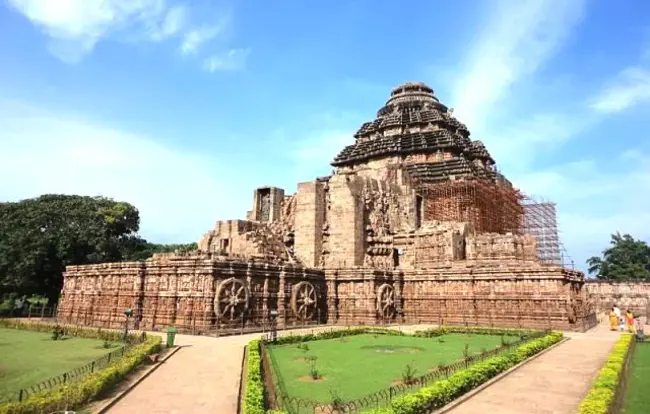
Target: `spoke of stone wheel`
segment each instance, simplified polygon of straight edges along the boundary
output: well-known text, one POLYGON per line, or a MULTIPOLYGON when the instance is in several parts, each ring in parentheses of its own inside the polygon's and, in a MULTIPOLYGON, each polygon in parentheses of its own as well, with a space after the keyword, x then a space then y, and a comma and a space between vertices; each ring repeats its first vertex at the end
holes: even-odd
POLYGON ((236 285, 233 280, 233 282, 231 282, 231 296, 235 296, 235 291, 236 285))
POLYGON ((242 293, 244 289, 244 288, 243 284, 237 291, 236 296, 239 297, 240 293, 242 293))
POLYGON ((230 317, 231 320, 234 320, 235 306, 233 305, 231 305, 230 312, 231 316, 230 317))

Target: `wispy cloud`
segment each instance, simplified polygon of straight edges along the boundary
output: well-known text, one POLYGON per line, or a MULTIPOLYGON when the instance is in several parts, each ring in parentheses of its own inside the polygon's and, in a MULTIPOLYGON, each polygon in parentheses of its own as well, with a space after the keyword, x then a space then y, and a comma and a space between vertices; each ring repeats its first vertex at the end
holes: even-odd
POLYGON ((492 17, 486 23, 478 35, 478 41, 467 57, 468 64, 461 75, 454 93, 453 101, 456 114, 474 130, 481 130, 486 120, 490 118, 490 108, 502 98, 513 84, 534 73, 558 51, 562 46, 574 27, 580 22, 584 11, 586 0, 535 0, 516 2, 500 0, 495 5, 492 17))
POLYGON ((141 231, 144 236, 160 242, 185 242, 197 240, 217 219, 242 217, 250 201, 250 193, 241 190, 241 185, 252 185, 255 177, 240 176, 241 183, 231 182, 230 171, 237 166, 230 165, 228 160, 167 146, 145 136, 135 134, 64 113, 46 111, 29 106, 0 100, 0 128, 2 132, 2 150, 0 154, 0 176, 13 178, 0 186, 0 201, 15 201, 48 193, 80 194, 92 196, 101 195, 133 203, 141 212, 141 231), (220 202, 225 198, 229 199, 228 203, 220 202))
POLYGON ((620 112, 642 103, 650 101, 650 66, 635 65, 624 69, 610 83, 603 91, 596 96, 591 104, 591 108, 597 112, 606 113, 615 113, 620 112))
POLYGON ((196 54, 202 46, 222 33, 230 22, 230 18, 226 17, 221 19, 218 23, 212 25, 199 27, 189 30, 184 33, 182 42, 180 48, 183 54, 196 54))
POLYGON ((203 69, 211 73, 218 71, 235 71, 244 69, 251 51, 247 48, 230 49, 229 51, 213 55, 204 60, 203 69))
POLYGON ((176 38, 180 38, 180 49, 183 54, 196 53, 201 46, 218 36, 229 21, 230 15, 224 16, 215 24, 198 26, 192 23, 191 10, 188 6, 171 4, 168 0, 78 0, 56 1, 30 0, 7 0, 10 6, 23 15, 44 32, 49 38, 49 51, 66 63, 77 63, 93 50, 97 42, 122 36, 155 42, 176 38))

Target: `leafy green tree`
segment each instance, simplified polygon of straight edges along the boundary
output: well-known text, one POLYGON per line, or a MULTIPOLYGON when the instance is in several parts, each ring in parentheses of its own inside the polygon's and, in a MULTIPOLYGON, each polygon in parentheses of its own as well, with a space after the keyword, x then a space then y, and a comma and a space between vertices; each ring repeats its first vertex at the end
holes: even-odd
POLYGON ((595 275, 597 279, 608 280, 650 280, 650 248, 646 242, 642 240, 636 240, 631 235, 627 234, 622 235, 618 233, 611 235, 610 246, 602 252, 600 257, 594 256, 587 259, 588 270, 589 274, 595 275))
POLYGON ((20 298, 24 300, 26 296, 44 295, 52 302, 58 298, 62 283, 62 274, 67 265, 77 265, 128 260, 144 260, 156 253, 193 250, 197 248, 196 243, 169 245, 149 243, 137 234, 139 227, 139 212, 133 205, 102 197, 92 197, 72 195, 45 195, 13 203, 0 203, 0 300, 5 308, 20 298))
POLYGON ((61 287, 62 275, 66 265, 116 261, 122 258, 124 245, 126 241, 137 236, 139 224, 139 212, 133 205, 101 197, 89 197, 70 195, 44 195, 37 198, 29 199, 14 203, 0 203, 0 293, 43 294, 52 299, 56 298, 61 287))

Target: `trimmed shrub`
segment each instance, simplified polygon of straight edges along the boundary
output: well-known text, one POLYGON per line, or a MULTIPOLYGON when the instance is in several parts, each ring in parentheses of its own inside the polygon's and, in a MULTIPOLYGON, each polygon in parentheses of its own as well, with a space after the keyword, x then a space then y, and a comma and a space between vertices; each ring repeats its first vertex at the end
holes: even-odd
POLYGON ((265 414, 264 393, 264 387, 261 372, 260 340, 253 340, 248 343, 247 350, 246 377, 246 385, 243 406, 243 414, 265 414))
POLYGON ((609 413, 615 401, 616 393, 616 389, 622 376, 625 361, 633 339, 633 335, 623 334, 615 344, 599 374, 592 387, 587 395, 580 404, 578 414, 605 414, 609 413))
POLYGON ((474 388, 521 362, 560 341, 563 337, 562 332, 553 332, 545 336, 531 341, 518 347, 510 354, 488 359, 451 375, 447 379, 438 381, 411 394, 404 395, 394 399, 389 408, 372 411, 376 414, 416 414, 427 413, 434 409, 440 408, 474 388))
POLYGON ((104 369, 88 375, 78 382, 67 384, 55 389, 31 395, 21 402, 14 402, 0 405, 0 414, 13 414, 48 413, 63 410, 75 409, 103 395, 145 360, 149 354, 159 352, 161 348, 161 338, 157 336, 148 336, 142 343, 135 345, 129 349, 122 358, 116 360, 104 369))

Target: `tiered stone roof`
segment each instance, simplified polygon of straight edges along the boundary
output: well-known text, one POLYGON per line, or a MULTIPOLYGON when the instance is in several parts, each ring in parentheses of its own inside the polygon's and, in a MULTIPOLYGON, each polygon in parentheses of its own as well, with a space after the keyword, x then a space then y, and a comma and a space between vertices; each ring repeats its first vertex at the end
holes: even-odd
POLYGON ((469 137, 470 133, 465 125, 453 117, 449 108, 440 102, 430 87, 420 82, 409 82, 394 87, 386 104, 377 113, 377 118, 373 121, 364 123, 355 134, 356 142, 344 148, 335 158, 331 164, 336 167, 348 166, 383 157, 400 155, 441 153, 452 154, 452 158, 445 157, 444 161, 408 164, 407 171, 415 178, 422 181, 435 181, 451 176, 471 176, 479 178, 493 178, 493 172, 476 164, 473 160, 480 160, 483 165, 492 166, 495 162, 481 141, 472 141, 469 137))

